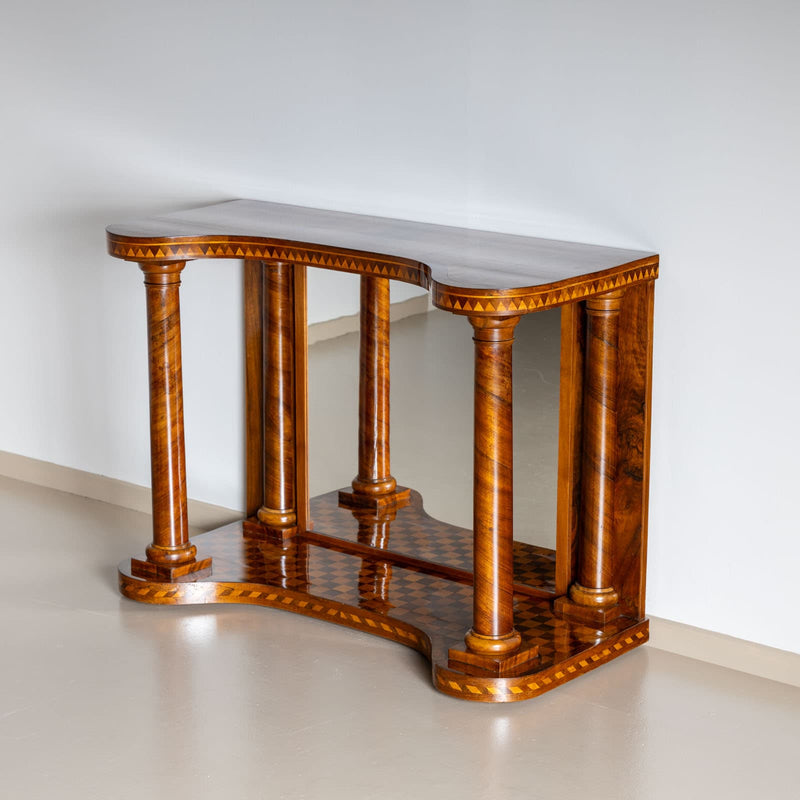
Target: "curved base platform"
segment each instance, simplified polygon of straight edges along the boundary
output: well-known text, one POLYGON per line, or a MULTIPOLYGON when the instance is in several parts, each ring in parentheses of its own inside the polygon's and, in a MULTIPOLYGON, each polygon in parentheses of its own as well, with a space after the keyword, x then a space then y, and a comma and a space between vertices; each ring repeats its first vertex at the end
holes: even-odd
MULTIPOLYGON (((538 657, 512 677, 496 677, 478 668, 448 664, 448 649, 464 649, 463 638, 472 621, 471 573, 452 562, 471 540, 471 532, 431 520, 422 510, 420 495, 413 493, 409 507, 396 509, 391 519, 339 509, 335 492, 312 501, 312 512, 317 530, 298 536, 284 546, 244 535, 241 522, 193 538, 200 558, 212 557, 212 574, 174 584, 133 577, 128 559, 119 566, 121 594, 136 601, 155 604, 242 603, 283 609, 370 633, 410 646, 430 658, 435 688, 451 696, 485 702, 507 702, 531 698, 583 674, 648 640, 648 621, 620 617, 600 631, 558 617, 553 610, 553 600, 517 591, 515 595, 515 626, 523 638, 522 649, 538 647, 538 657), (421 548, 414 559, 401 554, 413 538, 421 548)), ((552 551, 516 543, 516 559, 525 565, 526 576, 539 575, 538 594, 552 570, 552 551)))

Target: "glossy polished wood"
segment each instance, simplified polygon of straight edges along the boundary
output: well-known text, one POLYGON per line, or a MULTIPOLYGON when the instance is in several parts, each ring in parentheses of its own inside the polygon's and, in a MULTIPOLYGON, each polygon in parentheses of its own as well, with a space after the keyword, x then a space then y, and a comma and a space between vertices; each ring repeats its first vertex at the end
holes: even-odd
POLYGON ((570 588, 570 598, 580 605, 592 607, 609 607, 617 604, 619 596, 613 585, 612 542, 614 519, 614 494, 617 465, 617 427, 616 423, 619 314, 623 292, 616 291, 586 301, 587 325, 587 373, 584 405, 582 499, 582 528, 579 551, 578 581, 570 588))
MULTIPOLYGON (((492 670, 456 662, 449 657, 472 618, 472 587, 469 581, 454 580, 433 568, 424 571, 396 560, 388 565, 383 544, 394 536, 395 525, 421 526, 419 535, 425 535, 428 526, 417 516, 417 502, 396 510, 396 521, 380 512, 353 511, 337 507, 336 492, 312 500, 312 515, 318 524, 314 534, 299 535, 285 545, 243 536, 241 522, 195 537, 199 548, 214 557, 214 575, 184 584, 139 579, 131 575, 126 560, 120 565, 119 580, 123 596, 149 604, 226 603, 249 604, 287 611, 362 631, 411 647, 430 659, 434 686, 441 692, 457 698, 486 703, 513 702, 535 697, 599 667, 648 640, 648 621, 621 616, 601 630, 562 618, 552 612, 550 600, 521 595, 514 597, 514 610, 524 652, 533 651, 537 654, 506 675, 492 674, 492 670), (361 530, 363 552, 341 552, 336 543, 356 538, 361 530), (369 534, 370 522, 362 513, 372 514, 376 528, 369 534)), ((396 691, 406 691, 401 680, 396 691)))
POLYGON ((358 472, 352 483, 352 492, 341 492, 339 501, 351 507, 383 507, 407 498, 409 490, 404 488, 399 489, 390 471, 390 288, 388 279, 362 275, 360 287, 359 425, 358 430, 358 472))
POLYGON ((474 532, 474 567, 475 579, 473 625, 465 638, 468 649, 474 653, 497 655, 509 654, 518 649, 522 641, 513 624, 513 465, 512 404, 512 350, 514 331, 519 317, 499 318, 469 318, 473 327, 475 383, 474 418, 473 526, 474 532))
POLYGON ((264 308, 264 286, 266 266, 259 261, 245 260, 243 267, 245 378, 245 430, 246 452, 246 512, 248 517, 254 517, 264 503, 264 428, 263 395, 264 352, 262 327, 264 308))
MULTIPOLYGON (((390 599, 390 590, 393 568, 393 560, 377 560, 368 557, 362 559, 359 575, 359 591, 360 597, 359 606, 364 609, 376 610, 384 614, 389 614, 392 607, 390 599)), ((375 550, 383 550, 388 547, 391 533, 391 526, 396 518, 398 507, 394 505, 387 507, 365 508, 355 508, 351 510, 358 524, 357 535, 358 542, 372 555, 375 550)))
POLYGON ((390 475, 389 422, 390 406, 389 325, 390 289, 388 279, 362 275, 361 280, 361 310, 358 453, 359 469, 353 484, 354 493, 372 496, 391 494, 396 487, 396 480, 390 475))
POLYGON ((162 532, 154 535, 154 558, 121 571, 123 593, 145 602, 244 602, 285 607, 410 643, 433 657, 436 688, 455 696, 491 702, 532 697, 646 640, 644 612, 653 300, 659 258, 652 254, 247 201, 237 201, 108 228, 109 249, 115 256, 138 261, 161 289, 151 312, 151 386, 166 386, 150 399, 173 423, 154 423, 154 489, 157 464, 162 487, 153 497, 162 532), (208 581, 185 536, 185 470, 183 458, 177 282, 186 259, 197 258, 245 258, 245 341, 248 519, 203 537, 226 574, 208 581), (425 516, 418 494, 397 486, 389 467, 389 278, 431 288, 435 306, 469 317, 475 344, 474 528, 470 533, 425 516), (313 501, 314 531, 308 497, 305 271, 308 265, 362 275, 358 473, 351 488, 313 501), (556 553, 513 542, 512 333, 520 315, 556 305, 563 305, 556 553), (457 594, 463 647, 452 634, 435 643, 444 610, 457 594), (339 578, 313 573, 320 562, 333 571, 355 563, 358 598, 350 598, 339 578), (244 573, 229 570, 226 552, 246 546, 248 566, 244 573), (181 565, 163 568, 154 561, 180 551, 181 565), (449 600, 425 605, 429 591, 449 600))
POLYGON ((634 283, 652 280, 657 276, 658 257, 652 253, 474 230, 248 200, 237 200, 176 213, 154 216, 107 227, 109 253, 127 260, 188 260, 196 258, 239 258, 298 264, 390 278, 431 289, 434 305, 456 314, 493 316, 526 313, 580 300, 634 283))
POLYGON ((294 281, 294 365, 295 387, 294 407, 295 415, 295 503, 297 518, 297 525, 300 530, 313 528, 313 521, 310 515, 308 438, 308 343, 306 266, 295 265, 293 269, 294 281))
POLYGON ((614 585, 619 593, 622 612, 639 619, 645 615, 647 532, 650 462, 650 427, 653 361, 653 325, 655 284, 651 282, 626 289, 621 306, 618 349, 617 432, 617 475, 615 484, 614 519, 614 585))
POLYGON ((616 311, 612 311, 612 329, 594 338, 594 355, 590 355, 587 303, 570 306, 562 311, 562 353, 559 473, 557 595, 563 595, 571 584, 580 582, 580 572, 597 575, 597 562, 592 563, 592 553, 600 553, 611 588, 618 597, 617 605, 593 607, 575 602, 581 595, 577 590, 571 599, 559 596, 553 604, 562 615, 600 626, 621 613, 644 618, 651 399, 654 283, 627 287, 616 311), (586 494, 597 491, 600 480, 605 481, 606 499, 613 483, 611 524, 606 514, 602 526, 591 525, 601 515, 590 507, 589 525, 582 532, 595 531, 584 550, 590 556, 585 567, 579 561, 583 508, 587 507, 586 494), (601 445, 607 455, 613 453, 616 465, 612 472, 607 461, 603 473, 598 473, 598 431, 592 436, 584 435, 584 407, 594 406, 595 422, 614 404, 614 437, 601 445), (605 406, 595 400, 590 401, 586 384, 590 370, 599 371, 587 363, 592 358, 606 359, 612 352, 603 338, 616 339, 616 378, 607 382, 605 406), (582 474, 587 473, 588 491, 582 491, 582 474), (607 396, 612 386, 616 389, 613 401, 607 396), (607 479, 613 471, 613 482, 607 479))
POLYGON ((293 271, 291 265, 279 264, 267 266, 265 299, 266 323, 264 330, 265 370, 265 429, 264 503, 256 515, 260 521, 273 528, 296 528, 297 517, 295 499, 295 389, 293 271))
POLYGON ((563 614, 602 625, 620 614, 619 595, 614 586, 614 504, 617 467, 617 414, 619 317, 623 294, 620 290, 586 300, 586 371, 583 400, 583 444, 580 530, 576 581, 569 587, 569 601, 560 599, 557 606, 563 614))
POLYGON ((198 561, 196 547, 189 541, 188 528, 183 409, 179 296, 180 276, 184 263, 175 262, 167 264, 140 264, 144 274, 147 304, 150 404, 151 479, 153 516, 153 540, 146 550, 146 561, 133 559, 134 575, 156 579, 179 579, 210 567, 210 559, 198 561))
MULTIPOLYGON (((306 531, 305 539, 339 551, 364 556, 375 555, 365 546, 380 547, 384 560, 455 581, 472 584, 473 580, 473 531, 439 521, 425 512, 420 494, 410 490, 407 500, 385 507, 373 508, 350 507, 332 499, 340 497, 340 493, 333 492, 314 499, 317 514, 324 512, 324 517, 315 520, 319 530, 306 531), (376 529, 371 525, 378 519, 391 521, 391 536, 388 527, 376 529), (351 522, 352 517, 359 521, 359 528, 354 528, 351 522), (377 537, 378 544, 371 544, 371 537, 377 537)), ((515 540, 513 548, 514 593, 540 599, 553 599, 556 595, 554 589, 555 551, 515 540)))
MULTIPOLYGON (((261 293, 257 291, 258 281, 251 277, 252 287, 263 302, 263 325, 257 325, 263 336, 260 352, 264 359, 262 377, 252 374, 248 393, 248 419, 255 417, 254 406, 260 409, 263 423, 254 433, 262 440, 262 468, 254 470, 263 477, 262 503, 246 528, 249 535, 266 537, 284 541, 310 524, 307 513, 308 500, 307 479, 307 358, 305 296, 305 272, 303 267, 279 263, 264 266, 261 275, 261 293), (259 398, 257 392, 259 387, 263 393, 259 398)), ((251 329, 258 323, 246 315, 246 340, 256 339, 251 329)), ((258 357, 258 348, 253 344, 252 353, 245 355, 251 362, 258 357)), ((257 456, 248 456, 248 461, 255 462, 257 456)))
POLYGON ((578 530, 581 498, 580 487, 582 464, 583 380, 585 360, 585 303, 576 303, 564 306, 561 310, 559 416, 556 539, 557 558, 556 565, 556 595, 566 595, 577 570, 578 530))

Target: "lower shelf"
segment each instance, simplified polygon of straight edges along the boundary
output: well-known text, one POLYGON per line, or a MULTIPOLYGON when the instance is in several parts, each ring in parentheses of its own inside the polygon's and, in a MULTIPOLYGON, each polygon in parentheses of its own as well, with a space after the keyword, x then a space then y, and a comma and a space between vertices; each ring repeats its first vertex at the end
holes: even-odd
MULTIPOLYGON (((523 648, 538 646, 539 656, 523 674, 512 677, 487 677, 448 667, 448 649, 463 648, 463 638, 472 621, 472 589, 469 577, 445 567, 440 571, 413 563, 400 563, 403 557, 364 546, 363 551, 347 552, 329 529, 330 541, 319 531, 296 539, 286 547, 244 536, 241 522, 193 538, 199 556, 212 558, 212 574, 193 581, 168 583, 132 577, 128 559, 119 566, 121 594, 135 601, 156 604, 237 603, 279 608, 363 631, 410 646, 430 658, 435 687, 448 695, 483 702, 510 702, 534 697, 593 669, 648 640, 648 621, 620 618, 599 631, 558 618, 553 612, 551 599, 534 597, 519 592, 515 593, 515 625, 523 639, 523 648)), ((311 503, 315 520, 324 518, 315 511, 329 508, 329 495, 311 503)), ((549 561, 548 550, 537 557, 549 561)))

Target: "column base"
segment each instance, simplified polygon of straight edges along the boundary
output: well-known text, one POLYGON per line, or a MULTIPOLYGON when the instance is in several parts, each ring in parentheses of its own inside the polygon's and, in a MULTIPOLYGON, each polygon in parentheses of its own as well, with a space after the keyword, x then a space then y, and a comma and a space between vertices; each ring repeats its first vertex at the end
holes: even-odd
POLYGON ((524 648, 510 655, 490 655, 474 653, 470 651, 453 648, 448 649, 448 666, 452 669, 471 672, 501 677, 518 675, 530 672, 534 665, 539 659, 539 651, 538 644, 528 648, 524 648))
POLYGON ((153 581, 176 582, 184 582, 209 577, 212 571, 212 558, 197 559, 190 563, 177 566, 158 565, 148 561, 131 558, 131 574, 136 577, 153 581))
POLYGON ((616 620, 622 615, 622 608, 619 604, 603 607, 593 607, 580 605, 572 601, 567 597, 563 596, 556 599, 553 604, 554 613, 563 619, 601 628, 607 624, 616 620))
POLYGON ((299 531, 298 526, 279 527, 268 525, 262 522, 255 516, 243 520, 242 525, 243 536, 247 538, 258 539, 283 546, 289 544, 299 531))
POLYGON ((409 503, 411 489, 397 486, 395 490, 388 494, 382 495, 369 495, 356 492, 339 491, 338 496, 339 506, 350 509, 367 509, 382 510, 390 508, 401 508, 409 503))

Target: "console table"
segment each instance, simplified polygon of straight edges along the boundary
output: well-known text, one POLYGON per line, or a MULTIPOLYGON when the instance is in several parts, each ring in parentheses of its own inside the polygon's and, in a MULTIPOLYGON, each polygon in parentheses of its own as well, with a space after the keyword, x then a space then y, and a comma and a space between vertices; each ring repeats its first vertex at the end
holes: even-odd
POLYGON ((434 686, 446 694, 475 701, 500 702, 532 698, 603 664, 646 641, 645 581, 653 299, 659 257, 649 253, 455 228, 254 201, 238 200, 111 226, 106 230, 110 255, 140 264, 146 289, 149 348, 153 539, 142 558, 125 559, 119 567, 120 590, 127 598, 153 604, 244 603, 282 609, 368 632, 415 648, 430 659, 434 686), (389 282, 394 279, 430 289, 435 307, 467 318, 475 345, 473 532, 437 521, 425 514, 420 494, 397 484, 389 465, 389 282), (247 515, 241 521, 189 539, 183 425, 179 285, 186 262, 203 258, 244 259, 246 363, 247 515), (308 497, 306 275, 308 267, 335 270, 361 275, 358 472, 350 487, 312 499, 308 497), (561 306, 561 351, 556 551, 512 540, 512 343, 520 315, 561 306))

